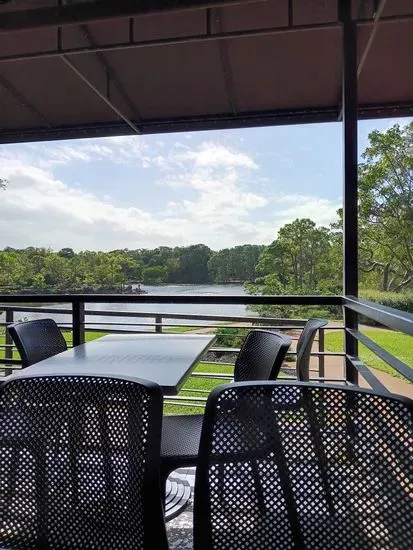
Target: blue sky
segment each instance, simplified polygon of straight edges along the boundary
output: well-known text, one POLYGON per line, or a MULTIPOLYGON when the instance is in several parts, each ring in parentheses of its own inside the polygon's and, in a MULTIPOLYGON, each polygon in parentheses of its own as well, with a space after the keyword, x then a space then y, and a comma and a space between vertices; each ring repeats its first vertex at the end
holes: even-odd
MULTIPOLYGON (((58 249, 67 246, 77 249, 111 250, 117 248, 150 248, 162 245, 175 246, 202 242, 215 249, 246 243, 270 243, 281 226, 299 217, 309 217, 319 225, 327 225, 333 221, 342 199, 342 125, 337 123, 325 124, 147 136, 135 136, 0 146, 0 177, 9 178, 8 188, 1 192, 0 213, 0 247, 44 246, 58 249)), ((385 130, 395 122, 406 123, 409 119, 388 119, 359 122, 359 153, 363 151, 368 141, 368 133, 374 129, 385 130)))

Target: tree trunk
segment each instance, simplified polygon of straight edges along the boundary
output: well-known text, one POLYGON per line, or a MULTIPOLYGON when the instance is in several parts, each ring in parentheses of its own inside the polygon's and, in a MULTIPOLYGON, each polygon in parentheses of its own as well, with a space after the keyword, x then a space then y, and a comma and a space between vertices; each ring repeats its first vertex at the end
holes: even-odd
POLYGON ((384 291, 388 291, 389 283, 389 272, 390 264, 388 263, 386 264, 385 265, 383 271, 382 290, 384 291))

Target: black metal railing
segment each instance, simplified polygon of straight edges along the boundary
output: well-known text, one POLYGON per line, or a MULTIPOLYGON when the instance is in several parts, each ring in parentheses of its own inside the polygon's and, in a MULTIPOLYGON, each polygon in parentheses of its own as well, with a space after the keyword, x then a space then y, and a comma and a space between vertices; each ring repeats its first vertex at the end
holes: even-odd
MULTIPOLYGON (((245 296, 182 296, 112 295, 49 295, 1 297, 0 311, 6 312, 4 322, 0 323, 4 327, 29 315, 60 317, 59 327, 72 333, 72 345, 78 345, 84 342, 86 333, 96 331, 108 333, 158 332, 182 330, 198 331, 203 330, 215 331, 228 326, 242 334, 250 327, 259 325, 275 330, 301 331, 306 321, 302 319, 283 319, 272 317, 221 315, 174 313, 163 311, 130 311, 92 310, 86 306, 90 303, 158 303, 160 308, 162 304, 207 304, 220 305, 225 304, 248 305, 281 303, 285 304, 290 301, 285 297, 273 299, 245 296), (48 307, 43 304, 52 302, 57 305, 48 307), (96 317, 104 318, 97 321, 96 317), (41 307, 34 305, 40 303, 41 307)), ((192 373, 191 381, 201 378, 218 383, 233 378, 234 361, 239 348, 225 341, 234 335, 219 334, 221 344, 211 348, 201 364, 214 363, 225 366, 227 372, 203 372, 204 369, 192 373)), ((180 395, 168 399, 166 403, 192 407, 204 406, 208 390, 191 387, 190 383, 185 386, 180 395)), ((327 352, 324 348, 324 329, 320 329, 318 350, 313 352, 315 360, 311 370, 313 377, 325 377, 325 356, 337 356, 344 357, 344 353, 327 352)), ((0 361, 5 367, 2 374, 9 374, 20 366, 12 342, 7 334, 4 357, 0 361)), ((295 305, 316 305, 320 303, 331 305, 338 305, 339 299, 332 297, 291 297, 295 305)), ((342 327, 330 327, 325 330, 343 330, 342 327)), ((294 349, 289 355, 293 358, 295 354, 294 349)), ((343 381, 342 376, 336 379, 343 381)))
MULTIPOLYGON (((360 315, 387 327, 391 329, 413 337, 413 315, 409 313, 351 296, 345 296, 343 299, 343 306, 345 313, 350 312, 356 316, 356 323, 349 326, 345 325, 345 330, 346 344, 350 343, 351 349, 356 349, 359 341, 379 358, 408 380, 413 382, 413 366, 405 363, 379 345, 370 338, 364 334, 358 329, 357 316, 360 315)), ((357 354, 352 354, 348 353, 346 348, 346 372, 351 371, 350 377, 357 381, 360 373, 372 388, 387 392, 387 387, 379 380, 372 370, 367 368, 365 364, 361 361, 357 354)), ((346 376, 347 380, 350 376, 346 376)))
MULTIPOLYGON (((392 329, 413 336, 413 315, 353 297, 327 296, 207 296, 187 295, 181 296, 123 295, 4 295, 0 297, 0 312, 5 312, 4 320, 0 325, 4 327, 13 322, 26 313, 35 313, 39 315, 67 315, 69 320, 60 323, 61 327, 71 331, 73 346, 84 344, 86 331, 123 332, 159 332, 174 330, 198 330, 207 328, 216 330, 228 325, 240 331, 245 331, 249 326, 260 325, 275 330, 300 330, 304 325, 306 320, 255 316, 240 316, 174 313, 162 311, 150 312, 93 310, 87 308, 87 304, 96 303, 172 304, 227 305, 250 305, 343 306, 344 326, 329 326, 319 331, 318 350, 312 353, 318 360, 318 367, 313 373, 319 378, 325 378, 325 358, 331 356, 344 357, 344 375, 337 374, 333 379, 350 384, 358 384, 360 374, 374 390, 388 390, 372 370, 359 359, 357 348, 359 341, 408 380, 413 380, 413 368, 402 361, 374 342, 359 330, 358 321, 359 314, 392 329), (325 330, 344 330, 344 348, 342 352, 325 351, 325 330), (50 303, 70 305, 72 307, 44 307, 50 303), (128 322, 112 320, 117 317, 128 318, 128 322), (96 316, 105 317, 103 322, 95 320, 96 316)), ((13 354, 13 345, 6 331, 3 358, 0 354, 0 364, 4 364, 3 374, 8 374, 21 363, 13 354)), ((239 350, 232 346, 216 346, 210 351, 221 356, 232 356, 239 350)), ((231 376, 227 373, 212 373, 194 372, 192 376, 225 380, 231 376)), ((183 404, 199 402, 205 398, 182 395, 175 398, 183 404)), ((186 388, 183 393, 205 393, 194 388, 186 388)), ((234 361, 210 360, 232 366, 234 361)))

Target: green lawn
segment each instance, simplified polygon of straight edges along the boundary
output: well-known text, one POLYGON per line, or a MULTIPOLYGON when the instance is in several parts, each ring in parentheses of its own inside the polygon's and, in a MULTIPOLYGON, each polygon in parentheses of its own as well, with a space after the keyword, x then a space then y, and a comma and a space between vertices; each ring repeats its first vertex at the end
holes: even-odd
MULTIPOLYGON (((202 394, 195 392, 191 392, 190 389, 199 389, 206 390, 209 392, 216 386, 227 383, 226 381, 221 379, 215 379, 194 377, 190 377, 185 384, 179 395, 184 396, 207 397, 207 394, 202 394)), ((194 372, 213 373, 225 373, 232 377, 233 371, 233 367, 231 366, 213 363, 204 363, 202 364, 198 364, 194 371, 194 372)), ((203 410, 203 404, 199 407, 193 406, 187 406, 179 404, 175 405, 166 404, 164 410, 166 414, 186 414, 201 413, 203 410)))
MULTIPOLYGON (((413 366, 413 337, 397 332, 389 330, 369 328, 363 329, 360 331, 389 352, 408 365, 413 366)), ((404 377, 398 373, 362 344, 359 344, 359 355, 363 362, 368 366, 387 373, 398 378, 404 379, 404 377)), ((325 336, 325 351, 342 352, 344 348, 343 337, 344 339, 343 331, 326 331, 325 336)))
POLYGON ((167 327, 163 328, 163 332, 166 333, 183 333, 192 331, 197 330, 192 327, 178 326, 174 327, 167 327))

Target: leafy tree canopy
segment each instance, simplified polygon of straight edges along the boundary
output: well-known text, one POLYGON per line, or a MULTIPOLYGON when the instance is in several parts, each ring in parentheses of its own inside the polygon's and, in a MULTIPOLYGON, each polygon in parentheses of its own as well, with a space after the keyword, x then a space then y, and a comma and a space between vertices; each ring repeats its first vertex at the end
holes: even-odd
POLYGON ((368 279, 370 283, 385 291, 398 291, 412 284, 413 278, 413 122, 405 126, 395 125, 385 132, 373 131, 369 136, 369 145, 362 156, 363 161, 359 166, 359 200, 360 250, 361 270, 373 275, 368 279))

